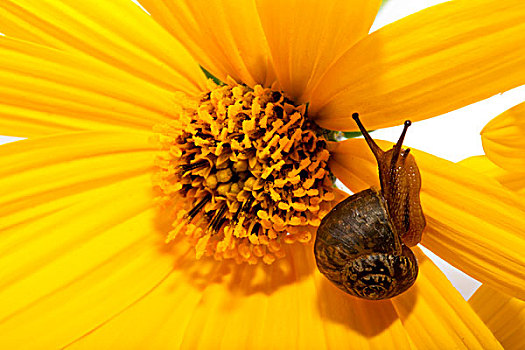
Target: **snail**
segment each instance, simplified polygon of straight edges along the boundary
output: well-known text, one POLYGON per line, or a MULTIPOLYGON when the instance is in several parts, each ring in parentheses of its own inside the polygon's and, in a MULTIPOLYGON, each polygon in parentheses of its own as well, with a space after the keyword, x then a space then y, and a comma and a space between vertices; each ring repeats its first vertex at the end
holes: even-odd
POLYGON ((318 229, 314 247, 314 252, 318 268, 325 276, 339 288, 349 294, 362 298, 374 300, 391 298, 402 293, 412 286, 417 278, 418 268, 416 257, 409 247, 419 243, 426 222, 422 210, 419 197, 421 185, 420 173, 410 149, 402 149, 402 143, 408 128, 412 123, 407 120, 404 124, 404 128, 398 141, 391 150, 384 151, 375 143, 362 124, 357 113, 353 113, 353 117, 378 163, 381 190, 372 188, 356 193, 338 204, 324 217, 318 229))

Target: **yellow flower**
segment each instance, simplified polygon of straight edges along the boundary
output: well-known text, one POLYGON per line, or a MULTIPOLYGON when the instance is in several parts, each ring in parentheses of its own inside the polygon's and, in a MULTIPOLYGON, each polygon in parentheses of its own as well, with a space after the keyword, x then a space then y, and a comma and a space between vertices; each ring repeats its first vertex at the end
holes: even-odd
POLYGON ((510 296, 493 289, 483 284, 469 300, 469 303, 487 325, 493 332, 502 346, 506 349, 523 349, 525 345, 525 340, 522 334, 525 324, 525 301, 510 296))
POLYGON ((522 139, 525 134, 525 103, 521 103, 498 116, 487 124, 481 133, 482 137, 483 147, 488 158, 500 167, 511 172, 525 172, 525 141, 522 139))
POLYGON ((470 157, 460 162, 464 166, 482 173, 485 175, 494 179, 509 189, 523 195, 525 192, 525 144, 523 140, 523 135, 525 135, 525 103, 521 103, 506 111, 495 118, 488 123, 481 132, 483 147, 486 155, 470 157))
MULTIPOLYGON (((141 0, 150 16, 128 0, 66 1, 3 0, 0 7, 0 74, 0 134, 30 138, 0 147, 0 331, 2 348, 179 348, 402 348, 499 348, 498 341, 437 268, 416 248, 421 271, 415 286, 397 298, 375 302, 359 300, 342 293, 316 271, 311 244, 282 244, 280 251, 286 256, 270 264, 236 264, 230 259, 195 258, 195 246, 208 247, 201 235, 192 245, 177 237, 170 245, 164 243, 175 218, 158 209, 151 179, 159 151, 151 141, 154 125, 166 136, 165 124, 191 117, 188 112, 207 87, 200 64, 223 81, 233 80, 256 89, 281 89, 302 117, 308 103, 308 117, 322 127, 335 130, 356 130, 350 114, 358 111, 367 127, 373 129, 436 116, 525 83, 525 6, 521 0, 453 1, 418 13, 367 35, 380 1, 252 1, 230 0, 196 1, 141 0)), ((413 149, 422 174, 422 202, 428 223, 422 243, 458 268, 499 291, 523 299, 525 290, 523 198, 479 173, 413 149)), ((354 191, 377 184, 376 165, 362 140, 347 140, 331 151, 328 169, 354 191)), ((162 185, 157 174, 155 182, 166 194, 171 187, 162 185)), ((216 184, 232 180, 225 172, 216 184)), ((199 123, 207 118, 194 107, 199 123)))
MULTIPOLYGON (((511 190, 523 195, 525 190, 525 156, 523 140, 524 131, 525 103, 521 103, 501 114, 488 123, 481 132, 483 144, 486 156, 479 156, 471 157, 460 162, 461 165, 479 172, 484 175, 491 178, 511 190)), ((491 330, 505 349, 520 349, 525 347, 525 338, 520 335, 525 326, 525 301, 512 297, 486 285, 482 285, 470 299, 469 303, 491 330)))

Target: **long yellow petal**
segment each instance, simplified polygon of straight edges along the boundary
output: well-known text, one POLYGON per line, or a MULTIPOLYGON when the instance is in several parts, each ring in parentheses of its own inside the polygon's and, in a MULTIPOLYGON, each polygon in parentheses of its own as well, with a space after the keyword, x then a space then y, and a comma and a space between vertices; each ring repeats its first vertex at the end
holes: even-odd
POLYGON ((163 243, 162 226, 153 203, 150 175, 153 152, 145 135, 128 133, 79 133, 39 139, 20 141, 0 147, 0 160, 3 165, 0 176, 0 224, 0 347, 6 349, 19 348, 59 349, 86 332, 101 325, 146 294, 172 271, 173 258, 163 243))
POLYGON ((241 349, 335 349, 344 344, 360 349, 410 349, 410 342, 390 301, 374 302, 358 300, 341 292, 316 271, 311 246, 293 246, 288 249, 288 257, 269 266, 238 265, 207 260, 194 261, 193 254, 179 261, 176 270, 162 285, 136 305, 95 331, 78 340, 72 347, 82 349, 109 349, 118 346, 128 349, 155 348, 208 349, 212 348, 241 349))
POLYGON ((152 171, 156 149, 149 141, 149 133, 84 132, 20 141, 0 146, 0 154, 2 166, 0 170, 0 209, 2 216, 0 223, 0 230, 30 222, 33 218, 37 219, 44 213, 57 211, 78 200, 76 195, 85 195, 90 190, 152 171))
POLYGON ((419 349, 498 349, 502 348, 492 333, 458 292, 450 283, 442 272, 416 247, 414 251, 417 257, 420 271, 415 285, 405 293, 393 299, 392 302, 412 340, 419 349))
MULTIPOLYGON (((525 299, 525 220, 525 203, 523 199, 494 180, 456 164, 417 150, 412 149, 421 173, 422 182, 421 199, 423 208, 427 221, 427 226, 423 234, 422 244, 454 266, 476 279, 506 293, 525 299)), ((378 182, 376 163, 364 140, 348 140, 339 143, 329 166, 335 175, 348 187, 353 191, 359 191, 373 184, 377 186, 378 182), (356 177, 360 181, 353 181, 356 177)), ((378 141, 379 145, 384 149, 391 147, 391 143, 378 141)))
POLYGON ((224 81, 228 75, 239 81, 252 86, 256 83, 268 85, 274 81, 275 77, 270 60, 269 51, 257 13, 254 2, 241 0, 177 0, 173 1, 153 0, 145 0, 140 3, 151 13, 152 17, 162 25, 175 37, 182 42, 200 63, 216 76, 224 81))
POLYGON ((360 0, 332 1, 257 0, 257 7, 271 51, 275 68, 281 88, 290 96, 298 100, 306 101, 311 88, 315 86, 320 78, 335 60, 359 40, 367 34, 373 22, 381 3, 379 0, 364 1, 360 0))
POLYGON ((108 64, 133 74, 149 82, 171 90, 180 90, 193 93, 198 91, 199 84, 203 85, 204 77, 198 65, 183 47, 139 7, 128 0, 85 0, 81 1, 53 0, 32 1, 28 0, 5 0, 0 3, 0 32, 10 36, 69 51, 81 52, 94 57, 108 64))
POLYGON ((176 105, 171 92, 85 56, 56 50, 33 44, 0 36, 0 78, 2 82, 0 86, 0 134, 25 137, 79 130, 150 130, 157 123, 164 122, 175 115, 176 105))
POLYGON ((504 170, 496 165, 486 156, 473 156, 475 157, 470 157, 459 162, 458 164, 482 173, 483 174, 496 180, 503 185, 508 188, 521 194, 525 194, 525 172, 516 172, 504 170))
POLYGON ((491 330, 506 350, 516 350, 525 348, 525 338, 523 332, 525 329, 525 302, 499 292, 483 284, 470 299, 469 303, 491 330))
POLYGON ((525 3, 521 0, 477 0, 455 0, 429 8, 384 27, 373 33, 349 50, 332 67, 312 93, 310 111, 318 123, 325 128, 348 131, 357 129, 351 118, 353 112, 360 113, 365 125, 372 129, 401 124, 406 119, 416 121, 445 113, 494 95, 525 83, 525 3))
POLYGON ((489 159, 501 167, 513 172, 525 172, 525 103, 522 103, 501 114, 489 122, 484 128, 481 133, 483 147, 486 154, 489 159))

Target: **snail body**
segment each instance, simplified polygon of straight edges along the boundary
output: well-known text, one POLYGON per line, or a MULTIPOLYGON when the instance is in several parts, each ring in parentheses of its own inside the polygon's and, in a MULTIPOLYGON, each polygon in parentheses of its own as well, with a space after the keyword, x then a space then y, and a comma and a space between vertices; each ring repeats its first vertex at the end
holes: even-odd
POLYGON ((375 300, 391 298, 402 293, 412 286, 417 278, 418 270, 417 260, 409 247, 419 243, 425 224, 425 219, 419 202, 420 176, 414 157, 406 150, 401 149, 402 141, 410 122, 405 122, 405 127, 399 140, 392 150, 384 152, 374 142, 359 121, 358 116, 353 115, 378 162, 381 190, 372 188, 356 193, 338 204, 324 217, 318 229, 314 247, 314 252, 319 270, 339 288, 349 294, 362 298, 375 300))

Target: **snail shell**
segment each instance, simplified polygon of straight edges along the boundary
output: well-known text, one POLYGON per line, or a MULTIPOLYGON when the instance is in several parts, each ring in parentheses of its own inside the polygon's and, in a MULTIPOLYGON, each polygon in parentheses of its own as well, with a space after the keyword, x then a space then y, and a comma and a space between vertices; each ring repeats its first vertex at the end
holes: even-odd
POLYGON ((381 194, 374 189, 368 189, 349 197, 340 203, 323 219, 317 234, 314 250, 318 268, 324 275, 338 287, 349 294, 359 297, 373 300, 390 298, 404 292, 415 282, 418 272, 417 260, 411 250, 401 242, 393 227, 386 203, 381 194))
POLYGON ((426 223, 420 203, 419 194, 421 186, 420 175, 414 156, 407 150, 402 150, 402 141, 411 122, 406 120, 401 136, 392 150, 384 151, 375 143, 359 120, 358 113, 352 115, 377 161, 381 186, 381 190, 369 189, 355 194, 335 206, 322 221, 318 229, 314 249, 318 269, 331 281, 342 290, 357 297, 376 300, 389 298, 401 294, 414 284, 418 273, 418 265, 414 254, 408 247, 419 243, 426 223))

